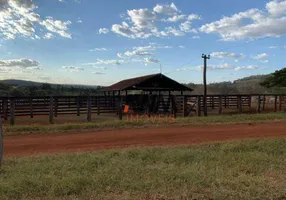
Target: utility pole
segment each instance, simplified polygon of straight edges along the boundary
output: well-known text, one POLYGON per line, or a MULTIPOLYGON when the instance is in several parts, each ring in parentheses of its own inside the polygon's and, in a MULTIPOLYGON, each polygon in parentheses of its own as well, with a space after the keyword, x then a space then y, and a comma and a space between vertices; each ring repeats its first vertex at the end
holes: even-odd
POLYGON ((203 75, 204 91, 203 103, 204 107, 204 116, 207 116, 207 82, 206 78, 207 68, 207 59, 210 59, 210 55, 208 55, 202 54, 202 58, 204 59, 204 66, 203 75))

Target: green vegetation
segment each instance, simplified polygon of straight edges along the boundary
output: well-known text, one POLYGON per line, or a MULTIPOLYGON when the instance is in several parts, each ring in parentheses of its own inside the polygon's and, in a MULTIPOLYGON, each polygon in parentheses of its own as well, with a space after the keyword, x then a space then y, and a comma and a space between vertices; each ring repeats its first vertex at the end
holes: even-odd
POLYGON ((50 155, 34 157, 16 158, 6 157, 4 163, 0 178, 0 199, 120 199, 140 199, 144 200, 157 199, 232 199, 236 200, 263 199, 286 199, 286 139, 272 139, 270 140, 261 140, 239 141, 227 143, 204 144, 196 146, 141 148, 118 150, 112 150, 90 153, 81 153, 50 155))
POLYGON ((102 87, 92 86, 68 85, 62 85, 43 83, 31 82, 27 81, 13 80, 6 80, 8 81, 4 81, 0 82, 0 96, 14 96, 18 97, 25 96, 35 96, 33 97, 42 96, 70 96, 68 95, 75 96, 79 96, 96 95, 98 91, 102 87))
POLYGON ((281 113, 257 114, 230 115, 215 116, 203 117, 198 117, 176 118, 176 123, 171 123, 171 121, 162 120, 161 122, 155 121, 155 123, 145 120, 141 121, 141 120, 131 122, 129 118, 128 122, 124 117, 122 121, 116 120, 109 121, 103 122, 79 123, 73 123, 53 125, 40 125, 4 126, 4 133, 7 135, 11 135, 24 134, 36 132, 43 133, 51 133, 61 131, 79 130, 92 129, 115 128, 117 129, 122 128, 126 128, 147 127, 154 126, 158 127, 162 126, 166 127, 167 126, 197 125, 225 124, 246 123, 259 123, 267 121, 277 121, 286 120, 286 112, 279 112, 281 113))
POLYGON ((261 84, 262 86, 270 88, 277 87, 286 87, 286 68, 282 68, 284 69, 278 70, 268 76, 261 84))

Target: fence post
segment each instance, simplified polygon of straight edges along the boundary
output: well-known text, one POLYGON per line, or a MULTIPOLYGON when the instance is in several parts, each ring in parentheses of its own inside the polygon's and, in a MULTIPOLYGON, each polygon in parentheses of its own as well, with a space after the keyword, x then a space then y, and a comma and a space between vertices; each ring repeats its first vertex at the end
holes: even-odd
POLYGON ((222 96, 219 96, 219 115, 223 114, 222 113, 222 96))
POLYGON ((88 96, 87 103, 87 121, 90 122, 91 120, 91 100, 90 96, 88 96))
POLYGON ((12 96, 10 99, 10 125, 12 125, 12 127, 15 123, 15 100, 12 96))
POLYGON ((201 97, 199 96, 198 95, 196 100, 197 102, 197 109, 196 107, 197 116, 200 117, 201 115, 201 97))
POLYGON ((2 122, 2 118, 0 118, 0 171, 1 169, 3 157, 3 135, 2 122))
POLYGON ((279 112, 283 111, 282 110, 282 96, 280 94, 279 99, 279 112))
POLYGON ((54 99, 54 117, 57 117, 58 113, 58 99, 56 96, 54 99))
MULTIPOLYGON (((97 96, 97 115, 100 115, 100 96, 97 96)), ((113 95, 113 99, 114 101, 114 97, 113 95)), ((112 103, 114 104, 114 102, 112 103)), ((114 105, 112 106, 114 107, 114 105)), ((114 93, 113 92, 113 94, 114 94, 114 93)))
POLYGON ((277 95, 275 95, 274 100, 274 112, 277 112, 277 97, 278 99, 277 95))
POLYGON ((49 122, 50 124, 54 124, 54 112, 53 114, 54 108, 54 98, 52 97, 50 97, 49 113, 49 122))
POLYGON ((77 116, 80 116, 80 99, 78 95, 76 98, 77 112, 77 116))
POLYGON ((122 96, 119 96, 118 103, 118 110, 119 120, 122 120, 122 96))
POLYGON ((8 118, 8 101, 7 97, 4 101, 4 120, 7 120, 8 118))
POLYGON ((186 99, 187 101, 186 96, 182 96, 183 98, 183 117, 185 117, 186 111, 187 105, 186 107, 187 104, 186 99))
POLYGON ((33 118, 33 98, 32 97, 28 100, 30 100, 30 118, 33 118))
POLYGON ((257 111, 259 114, 261 111, 261 99, 259 94, 258 98, 258 102, 257 111))
POLYGON ((265 103, 266 99, 265 95, 263 95, 263 103, 262 108, 263 112, 265 109, 265 105, 266 101, 265 103))
POLYGON ((239 94, 239 96, 237 96, 237 99, 238 103, 237 101, 238 105, 238 111, 240 115, 242 112, 242 98, 239 94))

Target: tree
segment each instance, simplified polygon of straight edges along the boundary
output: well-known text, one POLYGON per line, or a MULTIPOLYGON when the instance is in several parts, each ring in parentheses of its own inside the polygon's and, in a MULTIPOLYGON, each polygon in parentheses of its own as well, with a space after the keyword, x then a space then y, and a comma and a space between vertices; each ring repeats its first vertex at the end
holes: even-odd
POLYGON ((260 83, 260 85, 268 88, 277 87, 286 87, 286 68, 282 68, 284 69, 278 70, 268 76, 265 80, 260 83))

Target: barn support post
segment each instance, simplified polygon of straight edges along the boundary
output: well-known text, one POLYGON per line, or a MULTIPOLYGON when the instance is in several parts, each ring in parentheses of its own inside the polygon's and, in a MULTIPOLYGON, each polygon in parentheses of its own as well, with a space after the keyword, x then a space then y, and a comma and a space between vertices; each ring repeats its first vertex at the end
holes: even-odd
POLYGON ((251 95, 247 97, 249 98, 248 101, 248 107, 251 108, 252 106, 252 96, 251 95))
POLYGON ((91 98, 92 97, 88 96, 87 101, 87 121, 90 122, 91 120, 91 98))
POLYGON ((122 120, 122 114, 123 116, 122 107, 122 96, 119 96, 118 103, 118 110, 119 120, 122 120))
POLYGON ((53 114, 54 108, 54 98, 52 97, 50 97, 49 110, 49 122, 50 124, 54 124, 54 117, 53 119, 54 116, 54 112, 53 114))
POLYGON ((183 112, 183 117, 186 117, 186 111, 187 105, 186 96, 182 96, 182 102, 183 110, 182 108, 183 112))
POLYGON ((77 116, 80 116, 80 97, 78 96, 77 95, 76 100, 77 112, 77 116))
POLYGON ((274 112, 277 112, 277 103, 278 97, 279 96, 275 95, 274 100, 274 112))
POLYGON ((242 96, 240 95, 238 96, 237 97, 238 111, 239 114, 243 113, 242 112, 242 96))
POLYGON ((30 113, 30 118, 33 118, 33 98, 32 97, 30 98, 29 99, 30 113))
POLYGON ((219 96, 219 109, 218 112, 220 116, 222 113, 222 96, 219 96))
POLYGON ((263 97, 263 104, 262 109, 264 112, 265 108, 266 98, 264 94, 263 97))
POLYGON ((282 110, 282 97, 283 96, 279 95, 279 112, 283 111, 282 110))
POLYGON ((56 96, 54 99, 54 106, 55 104, 54 113, 54 117, 57 117, 58 113, 58 99, 56 96))
POLYGON ((15 125, 15 100, 12 96, 10 99, 10 125, 13 125, 11 126, 15 125))
POLYGON ((197 103, 196 113, 197 111, 197 116, 200 117, 201 115, 201 97, 199 96, 198 95, 196 101, 197 101, 196 105, 197 103))
POLYGON ((4 120, 7 120, 8 118, 8 101, 7 97, 4 101, 4 120))
POLYGON ((173 109, 172 113, 176 119, 177 113, 176 100, 176 95, 172 95, 172 111, 173 109))
POLYGON ((151 115, 151 92, 148 96, 147 109, 147 114, 149 118, 151 115))
POLYGON ((259 94, 258 99, 257 105, 258 103, 257 108, 257 112, 260 113, 261 111, 261 97, 259 94))

